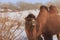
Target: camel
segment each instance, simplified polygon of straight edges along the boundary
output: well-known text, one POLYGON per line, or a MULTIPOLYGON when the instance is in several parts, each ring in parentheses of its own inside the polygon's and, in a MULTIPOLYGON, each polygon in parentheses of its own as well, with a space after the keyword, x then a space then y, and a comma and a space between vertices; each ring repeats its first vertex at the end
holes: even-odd
MULTIPOLYGON (((48 12, 45 6, 42 6, 40 7, 40 12, 36 20, 38 26, 37 27, 39 28, 39 31, 37 32, 37 36, 39 36, 40 35, 41 36, 42 33, 45 38, 45 40, 52 40, 52 35, 54 35, 54 34, 59 34, 60 31, 60 15, 57 14, 58 13, 57 10, 55 10, 55 8, 53 8, 54 10, 51 10, 50 12, 48 12), (56 11, 53 13, 53 11, 56 11), (56 14, 55 13, 56 13, 56 14)), ((50 10, 50 9, 49 10, 50 10)), ((59 36, 59 35, 58 35, 59 36)), ((40 39, 41 40, 41 39, 40 39)))
POLYGON ((26 23, 25 21, 25 29, 27 36, 28 40, 36 40, 36 26, 35 21, 36 19, 34 15, 33 14, 29 14, 25 19, 26 23))

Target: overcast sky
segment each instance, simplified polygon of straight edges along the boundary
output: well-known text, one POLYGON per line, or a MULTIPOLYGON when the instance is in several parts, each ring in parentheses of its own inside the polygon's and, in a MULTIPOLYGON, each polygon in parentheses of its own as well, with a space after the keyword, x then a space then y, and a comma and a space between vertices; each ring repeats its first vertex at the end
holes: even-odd
MULTIPOLYGON (((40 3, 45 4, 49 2, 53 2, 57 0, 0 0, 0 2, 5 3, 10 3, 8 2, 15 3, 21 1, 31 3, 40 3)), ((60 2, 60 1, 59 0, 59 2, 60 2)))
POLYGON ((5 3, 11 2, 14 3, 21 1, 25 2, 34 3, 39 3, 37 2, 45 4, 46 3, 50 1, 48 0, 0 0, 0 2, 5 3))

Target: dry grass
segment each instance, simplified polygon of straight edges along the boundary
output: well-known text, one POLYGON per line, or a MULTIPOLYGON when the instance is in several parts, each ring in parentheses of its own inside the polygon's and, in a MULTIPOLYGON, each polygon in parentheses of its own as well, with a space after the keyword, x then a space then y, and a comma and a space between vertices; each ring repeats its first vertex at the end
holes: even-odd
POLYGON ((14 40, 15 35, 14 32, 19 29, 21 23, 20 22, 16 20, 12 20, 7 18, 0 18, 0 40, 14 40), (11 31, 13 28, 14 31, 13 32, 11 31))

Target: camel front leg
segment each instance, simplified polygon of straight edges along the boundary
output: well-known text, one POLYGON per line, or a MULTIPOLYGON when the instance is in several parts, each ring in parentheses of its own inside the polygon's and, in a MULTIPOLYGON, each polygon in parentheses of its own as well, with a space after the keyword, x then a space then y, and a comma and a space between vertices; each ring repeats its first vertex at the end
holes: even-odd
POLYGON ((60 40, 60 34, 58 32, 57 36, 58 40, 60 40))
POLYGON ((43 34, 44 40, 54 40, 52 39, 53 37, 54 36, 48 33, 45 33, 43 34))

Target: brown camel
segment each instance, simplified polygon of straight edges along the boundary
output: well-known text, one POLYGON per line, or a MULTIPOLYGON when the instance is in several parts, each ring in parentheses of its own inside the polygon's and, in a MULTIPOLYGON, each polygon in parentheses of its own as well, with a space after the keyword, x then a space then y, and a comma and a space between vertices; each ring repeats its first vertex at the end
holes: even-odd
POLYGON ((44 40, 52 40, 51 36, 52 37, 52 35, 54 35, 54 34, 59 34, 60 31, 60 15, 57 14, 58 13, 57 10, 55 10, 55 8, 54 8, 51 10, 52 12, 48 12, 45 6, 42 6, 40 7, 40 12, 36 20, 37 23, 37 26, 39 28, 39 31, 37 32, 37 36, 39 36, 40 35, 41 36, 41 34, 43 34, 45 38, 46 37, 47 39, 44 40), (53 13, 53 11, 55 12, 53 13), (53 9, 54 9, 54 10, 53 9), (56 13, 56 14, 55 13, 56 13), (49 36, 49 37, 48 37, 49 36), (51 38, 51 39, 50 38, 51 38))
POLYGON ((36 27, 35 20, 35 16, 33 14, 29 14, 25 19, 26 20, 25 25, 25 29, 27 36, 28 40, 36 40, 36 27))

